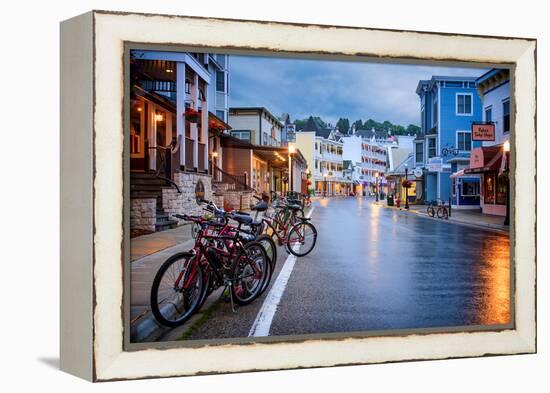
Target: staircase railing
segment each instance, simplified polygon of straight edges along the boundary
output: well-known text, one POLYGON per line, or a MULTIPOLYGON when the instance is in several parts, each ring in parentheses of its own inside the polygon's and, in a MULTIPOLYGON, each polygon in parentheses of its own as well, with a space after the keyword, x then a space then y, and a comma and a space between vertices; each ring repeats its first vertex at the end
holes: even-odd
POLYGON ((149 146, 148 148, 151 150, 155 150, 157 155, 157 167, 155 172, 155 176, 160 179, 164 180, 169 183, 176 188, 177 192, 181 194, 181 190, 177 184, 171 179, 172 169, 172 155, 178 152, 180 147, 179 142, 164 146, 149 146))
POLYGON ((212 165, 213 174, 212 177, 213 182, 228 184, 230 190, 243 191, 254 191, 254 189, 248 185, 248 180, 246 174, 240 175, 231 174, 223 170, 215 165, 212 165))

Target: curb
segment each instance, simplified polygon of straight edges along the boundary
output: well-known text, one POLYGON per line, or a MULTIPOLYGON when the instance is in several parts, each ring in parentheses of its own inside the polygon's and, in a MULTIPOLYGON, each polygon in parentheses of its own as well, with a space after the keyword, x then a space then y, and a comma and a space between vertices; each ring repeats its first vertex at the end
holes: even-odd
MULTIPOLYGON (((483 229, 505 234, 509 234, 509 231, 506 227, 489 223, 484 224, 474 223, 464 221, 455 219, 451 216, 448 220, 438 219, 438 222, 442 222, 450 224, 454 224, 483 229)), ((434 219, 433 217, 429 217, 426 213, 413 209, 408 210, 403 208, 398 208, 394 206, 387 206, 387 204, 381 203, 374 203, 375 205, 409 214, 414 214, 420 217, 428 219, 434 219)))
MULTIPOLYGON (((476 223, 469 222, 455 219, 451 216, 448 220, 438 219, 438 221, 450 224, 456 224, 471 227, 480 228, 480 229, 496 231, 496 232, 508 234, 510 230, 505 228, 504 227, 489 223, 484 224, 476 223)), ((426 213, 414 210, 409 210, 408 213, 411 213, 427 219, 433 219, 433 217, 429 217, 426 213)), ((399 209, 405 211, 405 209, 399 209)))

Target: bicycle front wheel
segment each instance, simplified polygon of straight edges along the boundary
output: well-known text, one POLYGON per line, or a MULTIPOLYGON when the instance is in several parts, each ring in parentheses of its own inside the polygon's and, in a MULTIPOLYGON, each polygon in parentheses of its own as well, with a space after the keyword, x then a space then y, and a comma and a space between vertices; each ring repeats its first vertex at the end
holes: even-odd
POLYGON ((152 285, 150 297, 150 303, 152 312, 157 321, 161 324, 168 327, 176 327, 181 325, 189 319, 197 309, 200 304, 204 288, 203 272, 194 255, 187 253, 181 253, 173 256, 164 262, 156 274, 152 285))
POLYGON ((266 252, 267 256, 269 260, 269 271, 267 279, 264 282, 261 292, 264 292, 268 287, 275 269, 275 267, 277 260, 277 248, 275 243, 271 237, 267 235, 262 235, 255 239, 259 243, 263 246, 266 252))
POLYGON ((243 249, 234 260, 231 270, 231 281, 232 279, 231 293, 234 302, 240 305, 245 305, 250 303, 259 296, 270 273, 270 262, 263 245, 255 241, 245 244, 243 249))
POLYGON ((303 221, 294 225, 288 233, 286 245, 289 252, 298 257, 304 256, 310 253, 313 249, 316 243, 317 235, 317 230, 309 221, 303 221))
POLYGON ((427 212, 430 217, 434 217, 435 215, 435 210, 432 205, 427 208, 427 212))

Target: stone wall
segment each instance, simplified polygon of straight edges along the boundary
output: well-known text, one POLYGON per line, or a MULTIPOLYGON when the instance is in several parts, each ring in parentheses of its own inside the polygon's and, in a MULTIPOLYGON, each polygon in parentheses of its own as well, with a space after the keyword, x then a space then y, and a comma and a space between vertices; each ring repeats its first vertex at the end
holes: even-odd
POLYGON ((138 230, 150 232, 155 232, 156 214, 156 198, 131 198, 130 217, 130 228, 133 230, 138 230))
POLYGON ((248 209, 251 207, 252 193, 251 191, 243 191, 225 190, 224 193, 224 205, 226 209, 233 209, 237 210, 242 209, 248 209))
POLYGON ((202 174, 182 172, 174 174, 174 182, 180 187, 181 195, 174 187, 162 189, 162 209, 173 219, 172 214, 202 215, 204 213, 203 206, 198 205, 196 201, 195 190, 198 180, 201 180, 204 186, 204 199, 211 200, 212 194, 211 177, 207 175, 202 174))

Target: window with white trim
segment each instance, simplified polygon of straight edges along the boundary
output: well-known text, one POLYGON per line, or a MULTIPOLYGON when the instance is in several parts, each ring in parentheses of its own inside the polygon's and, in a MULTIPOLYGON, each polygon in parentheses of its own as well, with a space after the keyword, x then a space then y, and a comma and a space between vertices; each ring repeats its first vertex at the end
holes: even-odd
POLYGON ((470 151, 471 149, 471 132, 467 131, 457 131, 457 144, 456 146, 459 151, 470 151))
POLYGON ((225 92, 225 73, 222 71, 216 71, 216 91, 221 92, 225 92))
POLYGON ((428 148, 427 154, 428 152, 428 158, 431 158, 437 156, 436 138, 428 138, 428 145, 427 150, 428 148))
POLYGON ((422 164, 424 160, 423 156, 425 155, 423 153, 424 147, 423 143, 415 143, 415 163, 418 164, 422 164))
POLYGON ((503 132, 505 133, 510 131, 510 102, 508 98, 507 100, 503 101, 503 132))
POLYGON ((487 106, 489 107, 486 107, 484 112, 485 122, 492 122, 492 106, 487 106))
POLYGON ((435 125, 438 123, 438 102, 436 98, 433 102, 432 111, 432 124, 435 125))
POLYGON ((462 196, 467 197, 479 197, 480 193, 480 182, 477 180, 471 180, 463 179, 462 184, 462 196))
POLYGON ((460 94, 460 93, 456 95, 456 111, 457 115, 472 115, 472 94, 460 94))

